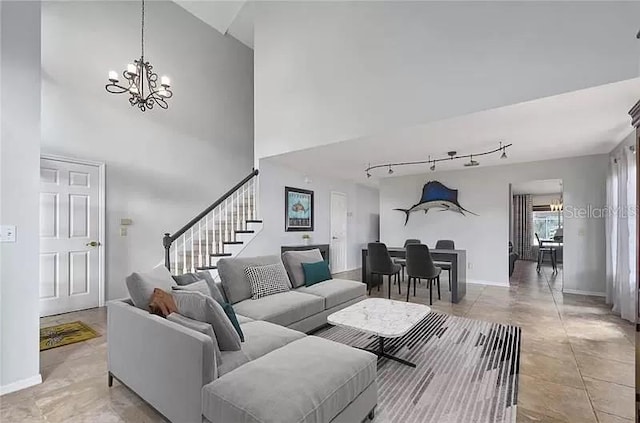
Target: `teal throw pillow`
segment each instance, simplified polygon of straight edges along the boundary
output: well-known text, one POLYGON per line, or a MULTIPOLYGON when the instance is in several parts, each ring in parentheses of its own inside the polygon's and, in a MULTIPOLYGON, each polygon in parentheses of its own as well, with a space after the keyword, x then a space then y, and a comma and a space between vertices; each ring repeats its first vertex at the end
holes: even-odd
POLYGON ((305 286, 310 286, 320 282, 332 279, 330 271, 328 265, 325 261, 320 261, 315 263, 302 263, 303 270, 305 279, 305 286))
POLYGON ((242 331, 233 307, 230 303, 220 303, 221 306, 237 332, 242 342, 246 341, 245 340, 244 335, 242 331))

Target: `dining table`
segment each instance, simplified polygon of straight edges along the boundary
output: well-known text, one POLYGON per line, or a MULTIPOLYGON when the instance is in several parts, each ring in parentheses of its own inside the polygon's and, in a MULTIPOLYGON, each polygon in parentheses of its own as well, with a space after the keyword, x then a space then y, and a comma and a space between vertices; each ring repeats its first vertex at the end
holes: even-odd
MULTIPOLYGON (((450 263, 451 267, 450 277, 451 279, 451 303, 457 303, 463 299, 466 293, 466 271, 467 267, 466 256, 466 250, 430 249, 429 252, 434 262, 445 262, 450 263)), ((369 284, 374 282, 368 269, 368 248, 362 248, 362 281, 369 284)), ((387 247, 389 254, 392 258, 406 258, 406 249, 402 247, 387 247)))

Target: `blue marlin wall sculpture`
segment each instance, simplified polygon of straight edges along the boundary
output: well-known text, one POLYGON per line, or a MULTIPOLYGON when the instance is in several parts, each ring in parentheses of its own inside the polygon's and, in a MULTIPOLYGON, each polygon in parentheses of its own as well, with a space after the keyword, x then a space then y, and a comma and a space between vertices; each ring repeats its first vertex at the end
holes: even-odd
POLYGON ((430 181, 423 186, 422 197, 418 203, 408 209, 393 209, 404 212, 406 216, 405 225, 408 223, 410 213, 424 209, 425 214, 431 209, 438 209, 441 211, 453 211, 465 215, 465 212, 478 216, 476 214, 464 208, 459 204, 457 199, 458 195, 458 190, 449 188, 437 181, 430 181))

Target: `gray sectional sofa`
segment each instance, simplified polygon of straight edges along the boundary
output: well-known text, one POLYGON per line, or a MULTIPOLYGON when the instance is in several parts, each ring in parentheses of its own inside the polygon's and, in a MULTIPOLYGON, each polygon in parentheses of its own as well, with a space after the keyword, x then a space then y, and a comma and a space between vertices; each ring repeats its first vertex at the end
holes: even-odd
POLYGON ((311 335, 305 334, 326 324, 326 317, 331 313, 363 299, 366 295, 366 285, 355 281, 332 279, 309 287, 293 285, 290 291, 253 300, 244 271, 247 266, 269 264, 281 258, 275 256, 221 260, 218 265, 225 299, 233 304, 245 339, 240 351, 223 351, 217 356, 211 337, 202 333, 135 307, 130 300, 112 301, 108 306, 108 356, 109 376, 118 379, 174 423, 209 422, 214 423, 361 422, 371 415, 377 403, 376 371, 377 359, 373 354, 311 335))

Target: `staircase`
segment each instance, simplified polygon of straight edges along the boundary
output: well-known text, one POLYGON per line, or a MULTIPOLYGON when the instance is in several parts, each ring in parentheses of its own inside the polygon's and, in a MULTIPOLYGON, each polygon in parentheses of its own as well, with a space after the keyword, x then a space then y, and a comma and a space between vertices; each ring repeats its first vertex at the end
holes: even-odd
POLYGON ((217 277, 217 262, 220 258, 237 256, 246 246, 262 229, 262 221, 257 219, 257 178, 259 171, 254 169, 253 171, 210 206, 174 234, 166 233, 163 239, 165 254, 164 264, 172 274, 177 275, 199 271, 208 271, 217 277))

